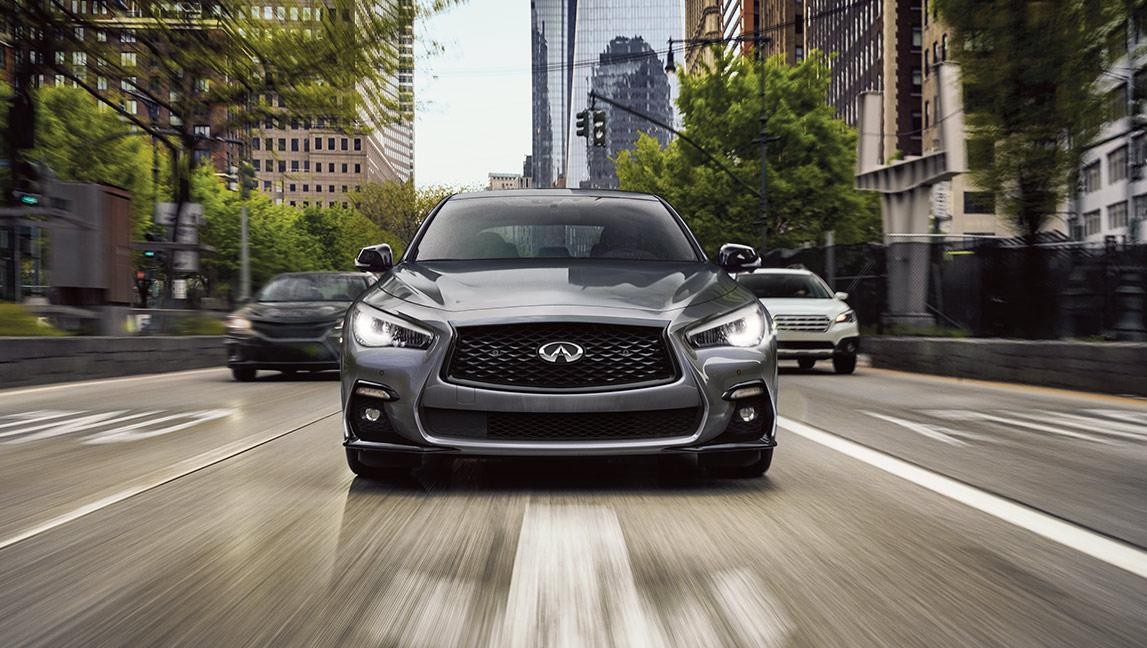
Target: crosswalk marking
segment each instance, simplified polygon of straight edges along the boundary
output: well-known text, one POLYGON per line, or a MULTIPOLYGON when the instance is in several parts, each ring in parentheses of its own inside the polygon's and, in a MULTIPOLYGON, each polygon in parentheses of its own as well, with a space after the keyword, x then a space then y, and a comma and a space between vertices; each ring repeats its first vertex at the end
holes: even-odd
POLYGON ((210 421, 228 416, 233 412, 229 408, 180 412, 165 410, 131 411, 127 410, 98 411, 82 410, 42 410, 0 415, 0 443, 5 445, 30 443, 79 434, 83 444, 97 444, 139 441, 187 429, 210 421))

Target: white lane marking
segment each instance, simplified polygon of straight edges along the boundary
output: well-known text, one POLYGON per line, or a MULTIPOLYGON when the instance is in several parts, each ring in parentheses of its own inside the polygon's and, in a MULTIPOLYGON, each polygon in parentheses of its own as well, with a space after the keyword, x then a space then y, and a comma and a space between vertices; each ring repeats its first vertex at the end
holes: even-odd
POLYGON ((83 444, 101 444, 137 441, 167 434, 230 415, 233 410, 223 409, 181 413, 136 423, 96 433, 85 438, 83 444), (180 423, 153 430, 140 430, 157 424, 180 419, 191 419, 180 423))
POLYGON ((466 621, 476 597, 477 584, 470 580, 438 577, 416 571, 400 570, 395 575, 386 591, 380 596, 373 599, 363 619, 370 621, 360 626, 367 637, 349 644, 362 645, 396 646, 415 648, 462 645, 467 632, 466 621))
POLYGON ((84 505, 0 540, 0 550, 58 527, 145 492, 199 471, 336 415, 340 412, 333 412, 318 417, 294 428, 270 434, 258 440, 240 440, 176 463, 160 475, 152 474, 138 479, 134 485, 84 505))
POLYGON ((746 569, 717 572, 713 578, 712 590, 719 607, 736 637, 738 645, 770 648, 784 646, 791 627, 781 605, 769 594, 767 589, 756 575, 746 569))
POLYGON ((516 648, 549 647, 553 648, 655 646, 664 645, 656 624, 651 622, 639 596, 625 541, 615 512, 607 507, 527 505, 522 523, 499 644, 516 648))
MULTIPOLYGON (((83 412, 56 410, 40 410, 36 411, 13 414, 2 416, 6 419, 15 417, 16 421, 0 424, 0 429, 33 424, 38 422, 66 416, 73 416, 83 412)), ((0 437, 8 436, 22 433, 18 431, 7 433, 0 433, 0 437)))
POLYGON ((1088 431, 1092 433, 1138 441, 1147 441, 1147 435, 1140 432, 1135 432, 1136 426, 1127 426, 1123 428, 1126 424, 1059 412, 1045 414, 1027 413, 1016 412, 1015 415, 1025 418, 1044 422, 1056 426, 1065 426, 1088 431), (1133 431, 1120 431, 1120 429, 1129 429, 1133 431))
POLYGON ((1133 423, 1138 423, 1146 433, 1147 431, 1147 412, 1138 412, 1126 410, 1106 409, 1090 409, 1085 411, 1087 411, 1100 416, 1117 419, 1133 423))
POLYGON ((998 423, 1008 426, 1025 428, 1045 433, 1104 444, 1112 444, 1111 440, 1092 435, 1069 431, 1054 425, 1045 425, 1015 418, 990 414, 985 412, 957 410, 927 410, 926 413, 940 418, 945 418, 949 420, 976 421, 984 421, 998 423))
POLYGON ((867 415, 887 421, 926 437, 952 445, 957 446, 964 446, 968 444, 948 434, 947 430, 941 427, 912 421, 870 411, 862 411, 867 415))
POLYGON ((999 519, 1143 578, 1147 578, 1147 551, 1102 535, 1023 505, 984 491, 803 423, 779 416, 778 422, 786 430, 999 519))
POLYGON ((24 388, 5 390, 0 390, 0 399, 7 397, 33 393, 81 388, 86 386, 107 385, 144 380, 154 380, 172 377, 182 377, 201 373, 214 372, 220 372, 225 368, 219 367, 170 372, 155 373, 115 378, 95 379, 24 388))
POLYGON ((103 412, 77 418, 63 420, 32 428, 24 428, 19 431, 25 433, 41 430, 37 432, 5 441, 4 444, 18 444, 50 438, 84 431, 101 426, 114 424, 150 415, 155 412, 138 412, 126 415, 124 410, 109 412, 103 412))

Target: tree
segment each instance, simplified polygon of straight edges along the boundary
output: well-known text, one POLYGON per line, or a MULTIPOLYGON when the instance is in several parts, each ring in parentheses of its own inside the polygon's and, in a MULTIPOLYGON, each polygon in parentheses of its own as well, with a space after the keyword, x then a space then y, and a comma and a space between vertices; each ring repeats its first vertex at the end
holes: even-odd
MULTIPOLYGON (((292 119, 320 119, 331 126, 348 131, 376 127, 402 117, 410 98, 394 94, 391 82, 403 63, 397 43, 405 38, 417 12, 442 6, 445 0, 421 7, 412 0, 396 0, 365 11, 360 0, 329 0, 318 7, 306 7, 298 20, 287 20, 286 6, 264 7, 264 12, 242 0, 196 0, 174 3, 163 0, 97 3, 99 11, 79 12, 64 0, 9 0, 5 14, 18 51, 14 100, 17 105, 33 92, 31 80, 35 69, 48 70, 85 90, 143 130, 160 138, 172 155, 174 202, 182 204, 190 199, 194 154, 207 143, 230 139, 259 124, 292 119), (142 118, 130 107, 138 101, 148 108, 148 118, 142 118)), ((9 141, 17 141, 19 134, 9 127, 9 141)), ((20 147, 13 147, 13 157, 20 155, 20 147)))
MULTIPOLYGON (((955 60, 960 64, 965 90, 965 111, 970 132, 969 152, 981 152, 969 157, 974 182, 995 193, 997 209, 1007 216, 1030 242, 1060 207, 1080 163, 1082 148, 1094 140, 1108 112, 1097 83, 1111 61, 1126 50, 1127 9, 1133 4, 1142 8, 1142 0, 1073 0, 1053 3, 969 0, 938 0, 937 7, 950 27, 955 60)), ((1126 109, 1125 96, 1118 111, 1126 109)))
POLYGON ((412 181, 400 182, 391 180, 380 183, 368 183, 362 186, 360 190, 354 197, 355 208, 382 229, 393 234, 399 240, 395 242, 388 241, 394 246, 400 242, 400 246, 395 247, 396 254, 412 240, 423 220, 436 205, 450 195, 472 189, 445 185, 433 185, 417 189, 412 181))
MULTIPOLYGON (((825 102, 830 81, 826 56, 812 51, 805 62, 789 67, 777 56, 765 63, 769 137, 767 238, 771 246, 786 247, 817 241, 826 230, 835 230, 838 243, 865 242, 879 237, 880 221, 877 200, 854 189, 855 134, 825 102)), ((677 138, 663 149, 653 137, 642 135, 633 151, 623 151, 615 161, 621 188, 660 194, 678 209, 707 249, 712 251, 725 242, 759 242, 762 230, 758 197, 707 160, 699 151, 677 138)), ((680 92, 677 102, 686 136, 717 158, 749 185, 755 186, 760 173, 758 135, 760 106, 759 85, 760 64, 746 57, 727 54, 717 49, 712 67, 680 74, 680 92)))

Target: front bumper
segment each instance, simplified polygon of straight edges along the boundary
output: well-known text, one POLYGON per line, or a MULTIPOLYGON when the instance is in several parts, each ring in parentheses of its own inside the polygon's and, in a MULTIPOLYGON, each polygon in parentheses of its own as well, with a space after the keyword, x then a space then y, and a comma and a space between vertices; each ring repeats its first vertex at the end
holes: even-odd
POLYGON ((782 330, 777 333, 778 341, 777 355, 779 359, 800 359, 804 358, 827 359, 837 355, 854 355, 859 351, 860 341, 858 325, 854 323, 833 324, 824 332, 790 331, 782 330))
POLYGON ((247 336, 229 336, 224 340, 228 358, 227 368, 281 369, 320 370, 334 370, 340 367, 340 354, 337 340, 328 335, 318 338, 294 339, 277 338, 273 339, 254 334, 247 336))
MULTIPOLYGON (((528 392, 455 384, 444 377, 441 368, 446 359, 453 329, 452 323, 435 323, 422 316, 421 321, 434 329, 439 338, 428 350, 364 348, 348 335, 343 346, 342 374, 344 446, 362 453, 437 454, 480 456, 586 456, 688 454, 760 451, 776 446, 776 339, 767 335, 759 347, 694 350, 685 343, 680 330, 669 329, 668 345, 681 371, 672 383, 644 387, 579 393, 563 392, 528 392), (443 430, 432 420, 436 413, 445 411, 482 421, 486 417, 526 415, 554 416, 637 415, 677 411, 696 407, 697 422, 684 433, 649 438, 532 440, 484 438, 481 433, 466 435, 443 430), (750 384, 761 386, 760 395, 754 397, 759 419, 756 431, 729 436, 737 409, 748 402, 726 400, 733 388, 750 384), (363 386, 385 389, 390 399, 371 403, 387 426, 383 433, 364 434, 356 429, 365 421, 355 388, 363 386)), ((608 319, 597 317, 585 322, 649 325, 654 322, 624 318, 608 319)), ((578 313, 547 313, 547 319, 577 322, 578 313)))

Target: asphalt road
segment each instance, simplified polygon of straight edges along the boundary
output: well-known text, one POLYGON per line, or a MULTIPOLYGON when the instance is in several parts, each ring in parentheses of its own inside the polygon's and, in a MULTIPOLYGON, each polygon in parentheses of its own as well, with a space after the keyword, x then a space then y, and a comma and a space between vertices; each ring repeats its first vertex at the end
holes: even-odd
POLYGON ((619 461, 463 462, 385 484, 358 480, 345 468, 335 379, 232 381, 223 369, 0 392, 0 646, 830 646, 1145 646, 1147 638, 1147 401, 964 382, 861 368, 855 376, 791 371, 781 377, 781 444, 767 479, 737 481, 619 461))

